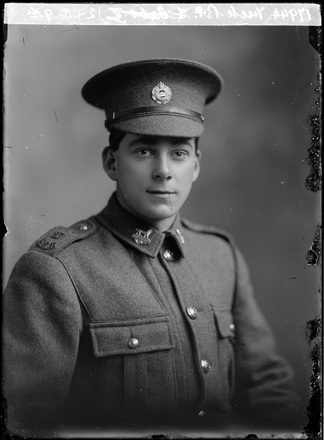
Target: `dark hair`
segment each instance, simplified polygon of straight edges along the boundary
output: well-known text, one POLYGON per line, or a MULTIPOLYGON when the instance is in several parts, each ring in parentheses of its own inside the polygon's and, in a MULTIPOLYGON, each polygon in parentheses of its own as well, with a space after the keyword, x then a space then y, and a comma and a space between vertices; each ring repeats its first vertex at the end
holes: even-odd
MULTIPOLYGON (((109 140, 109 145, 112 150, 112 151, 116 151, 118 148, 120 143, 126 134, 126 132, 123 132, 119 130, 113 128, 110 133, 109 140)), ((195 153, 197 154, 198 149, 198 145, 199 137, 195 137, 197 138, 194 138, 195 142, 195 153)))
POLYGON ((120 143, 126 134, 126 133, 116 129, 112 129, 110 133, 109 140, 109 145, 112 150, 112 151, 116 151, 118 148, 120 143))

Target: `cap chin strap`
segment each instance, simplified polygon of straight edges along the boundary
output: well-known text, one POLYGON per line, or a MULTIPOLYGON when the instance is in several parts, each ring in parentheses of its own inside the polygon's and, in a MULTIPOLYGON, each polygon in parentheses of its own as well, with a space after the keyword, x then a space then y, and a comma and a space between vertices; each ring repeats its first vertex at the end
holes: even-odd
POLYGON ((116 122, 119 122, 124 120, 138 118, 136 117, 150 116, 158 114, 165 115, 171 115, 183 117, 187 118, 192 119, 202 124, 204 121, 204 117, 199 113, 194 111, 171 106, 156 107, 150 106, 126 110, 118 112, 113 112, 110 117, 110 118, 105 121, 105 125, 108 130, 110 130, 116 122))

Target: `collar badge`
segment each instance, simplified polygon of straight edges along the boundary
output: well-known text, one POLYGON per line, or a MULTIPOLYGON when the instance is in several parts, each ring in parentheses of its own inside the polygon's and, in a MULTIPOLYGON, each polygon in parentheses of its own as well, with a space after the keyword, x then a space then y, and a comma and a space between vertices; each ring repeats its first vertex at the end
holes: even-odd
POLYGON ((184 244, 185 242, 182 232, 181 232, 177 227, 176 232, 178 235, 181 243, 184 244))
POLYGON ((146 232, 138 228, 136 228, 136 233, 133 234, 132 237, 136 243, 137 244, 142 244, 146 245, 151 243, 151 241, 149 238, 150 234, 154 232, 150 229, 146 232))
POLYGON ((158 104, 166 104, 171 100, 172 94, 171 89, 162 82, 159 82, 157 86, 153 88, 152 93, 152 99, 158 104))

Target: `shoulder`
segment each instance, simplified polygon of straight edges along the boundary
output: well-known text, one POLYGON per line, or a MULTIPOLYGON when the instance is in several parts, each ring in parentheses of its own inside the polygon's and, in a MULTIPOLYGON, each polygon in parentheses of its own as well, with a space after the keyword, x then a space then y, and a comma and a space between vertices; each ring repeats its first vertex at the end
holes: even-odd
POLYGON ((203 225, 185 219, 182 222, 183 233, 185 240, 185 245, 188 251, 187 256, 194 261, 194 266, 200 267, 200 270, 208 276, 217 270, 218 275, 220 278, 224 276, 227 277, 232 276, 236 271, 237 260, 236 259, 236 248, 232 236, 227 232, 212 226, 203 225))
POLYGON ((210 235, 215 236, 223 240, 229 244, 229 245, 234 246, 234 240, 232 236, 227 232, 221 229, 219 229, 213 226, 201 225, 203 224, 196 223, 187 219, 181 219, 182 226, 186 229, 198 234, 210 235))
POLYGON ((97 224, 94 219, 94 216, 78 222, 69 227, 58 226, 51 229, 33 243, 29 249, 29 251, 34 251, 46 254, 50 256, 55 256, 62 250, 76 242, 84 240, 92 236, 97 231, 97 224))

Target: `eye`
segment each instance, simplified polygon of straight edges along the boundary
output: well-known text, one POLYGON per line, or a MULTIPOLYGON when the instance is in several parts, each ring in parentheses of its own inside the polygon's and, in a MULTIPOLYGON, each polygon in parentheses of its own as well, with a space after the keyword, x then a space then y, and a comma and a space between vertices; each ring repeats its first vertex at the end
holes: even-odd
POLYGON ((188 158, 189 153, 187 151, 181 150, 175 150, 177 151, 173 151, 171 154, 172 157, 178 160, 182 160, 186 158, 187 156, 188 158))
POLYGON ((143 148, 136 150, 135 153, 138 158, 143 158, 150 157, 153 153, 148 149, 143 148))

